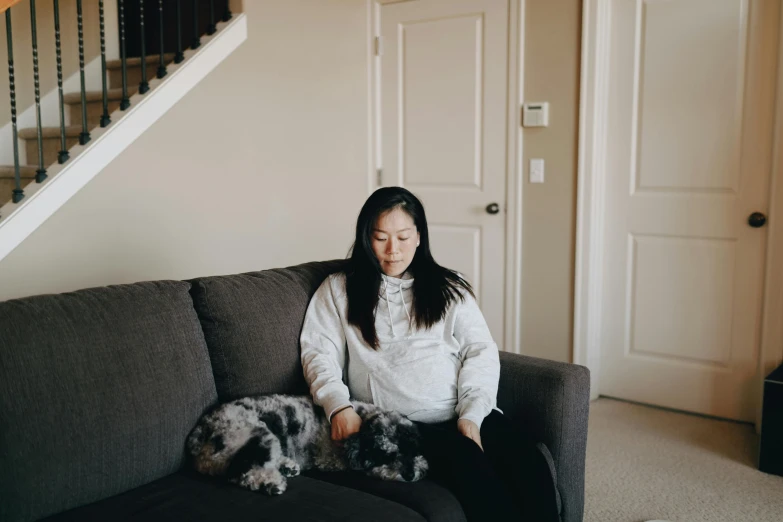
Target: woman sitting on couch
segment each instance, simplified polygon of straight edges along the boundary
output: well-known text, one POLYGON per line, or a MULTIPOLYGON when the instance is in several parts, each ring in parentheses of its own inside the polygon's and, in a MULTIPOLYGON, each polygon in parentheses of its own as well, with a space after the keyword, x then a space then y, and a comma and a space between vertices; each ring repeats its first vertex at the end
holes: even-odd
POLYGON ((323 407, 332 424, 332 440, 342 440, 359 430, 361 421, 350 405, 350 397, 399 412, 416 422, 422 435, 422 452, 430 466, 429 477, 447 487, 458 498, 469 521, 533 520, 539 522, 558 521, 556 481, 548 449, 542 444, 527 440, 495 406, 500 369, 498 351, 469 283, 456 273, 437 264, 430 251, 429 236, 423 205, 411 192, 397 186, 378 189, 367 199, 358 216, 354 245, 346 268, 324 280, 309 304, 301 336, 302 360, 305 376, 315 403, 323 407))

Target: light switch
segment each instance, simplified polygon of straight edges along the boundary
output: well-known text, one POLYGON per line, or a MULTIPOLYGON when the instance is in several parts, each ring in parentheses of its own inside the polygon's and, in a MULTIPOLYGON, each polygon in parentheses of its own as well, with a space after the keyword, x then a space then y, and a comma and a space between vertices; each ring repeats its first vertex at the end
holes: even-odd
POLYGON ((544 159, 537 158, 535 159, 530 159, 529 179, 530 183, 544 183, 544 172, 545 168, 544 159))

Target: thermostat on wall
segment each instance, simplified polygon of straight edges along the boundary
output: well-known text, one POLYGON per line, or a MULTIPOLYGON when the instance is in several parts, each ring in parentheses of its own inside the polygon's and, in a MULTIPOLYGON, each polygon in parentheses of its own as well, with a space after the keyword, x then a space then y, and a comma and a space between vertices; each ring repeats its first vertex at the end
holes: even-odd
POLYGON ((548 126, 549 114, 549 102, 540 102, 538 103, 527 103, 523 105, 523 126, 528 127, 537 127, 548 126))

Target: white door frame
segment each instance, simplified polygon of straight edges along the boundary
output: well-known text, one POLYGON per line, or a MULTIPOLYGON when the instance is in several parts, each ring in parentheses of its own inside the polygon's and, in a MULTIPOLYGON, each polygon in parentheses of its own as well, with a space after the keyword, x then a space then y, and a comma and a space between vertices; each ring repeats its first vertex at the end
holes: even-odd
MULTIPOLYGON (((608 127, 608 81, 610 65, 611 11, 609 0, 583 0, 578 176, 577 223, 575 281, 573 362, 588 367, 591 372, 591 399, 597 398, 600 392, 601 325, 602 282, 604 239, 604 193, 606 182, 606 139, 608 127)), ((760 326, 760 348, 758 384, 760 390, 765 376, 783 360, 783 271, 779 267, 783 267, 783 223, 776 223, 776 217, 783 221, 783 11, 781 11, 774 148, 774 157, 770 181, 770 200, 767 230, 768 234, 762 319, 760 326)), ((760 424, 761 405, 759 400, 756 426, 760 424)))
MULTIPOLYGON (((506 200, 504 205, 506 224, 506 256, 504 270, 505 303, 504 338, 495 340, 502 350, 521 354, 522 237, 522 195, 523 185, 521 108, 523 101, 524 17, 526 0, 509 0, 509 29, 507 105, 508 112, 507 125, 506 200)), ((368 136, 368 166, 367 185, 368 195, 380 186, 378 182, 378 170, 383 168, 380 140, 380 63, 376 51, 376 37, 380 32, 380 13, 382 5, 416 0, 366 0, 367 4, 368 136)))

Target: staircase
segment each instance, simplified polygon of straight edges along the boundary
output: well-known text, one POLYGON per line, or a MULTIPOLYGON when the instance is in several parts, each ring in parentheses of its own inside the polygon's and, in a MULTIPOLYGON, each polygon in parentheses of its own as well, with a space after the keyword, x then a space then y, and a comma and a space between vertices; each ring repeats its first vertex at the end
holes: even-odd
MULTIPOLYGON (((64 93, 65 111, 69 113, 71 125, 65 127, 66 152, 79 143, 79 137, 82 130, 82 98, 80 92, 64 93)), ((22 178, 27 181, 23 185, 35 180, 36 167, 31 165, 38 165, 38 133, 35 127, 19 129, 19 138, 24 144, 26 165, 22 166, 22 178)), ((110 114, 118 110, 123 96, 122 83, 122 60, 107 61, 107 76, 108 88, 107 92, 108 110, 110 114)), ((58 163, 58 156, 62 148, 61 127, 42 127, 43 162, 47 168, 58 163)), ((85 91, 87 122, 87 128, 92 131, 99 127, 103 111, 103 91, 85 91)), ((127 78, 129 96, 136 94, 142 78, 140 58, 127 59, 127 78)), ((0 166, 0 195, 2 200, 9 200, 14 186, 14 165, 0 166)), ((155 78, 160 57, 157 55, 147 56, 147 78, 155 78)), ((173 62, 174 53, 164 54, 164 63, 169 64, 173 62)))
MULTIPOLYGON (((98 78, 80 84, 103 85, 100 90, 81 89, 72 93, 63 88, 57 117, 48 113, 47 122, 60 122, 57 126, 37 125, 18 129, 18 161, 14 164, 0 165, 0 259, 2 259, 131 143, 247 38, 247 25, 244 13, 219 13, 224 22, 218 20, 211 1, 201 0, 203 11, 209 1, 210 24, 204 26, 206 33, 192 40, 190 49, 164 53, 162 69, 159 55, 148 55, 141 51, 143 57, 106 60, 105 73, 93 63, 85 67, 84 58, 80 56, 81 70, 98 71, 98 78)), ((172 9, 176 2, 178 18, 180 0, 158 0, 161 8, 165 5, 172 9)), ((7 151, 13 148, 13 138, 9 144, 4 139, 3 148, 7 151)), ((40 110, 40 96, 36 93, 36 107, 40 110)), ((232 1, 232 8, 241 7, 241 3, 232 1)), ((163 30, 163 11, 158 19, 163 30)), ((11 87, 12 107, 14 103, 13 81, 11 87)), ((193 11, 197 12, 198 2, 193 2, 193 11)), ((103 1, 101 1, 101 20, 103 24, 103 1)), ((16 117, 12 109, 12 120, 16 125, 16 117)), ((192 29, 198 31, 198 19, 192 29)), ((102 42, 102 56, 105 60, 105 50, 102 42)), ((159 48, 164 48, 162 35, 159 48)), ((59 85, 63 85, 61 73, 59 85)))

